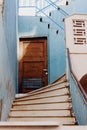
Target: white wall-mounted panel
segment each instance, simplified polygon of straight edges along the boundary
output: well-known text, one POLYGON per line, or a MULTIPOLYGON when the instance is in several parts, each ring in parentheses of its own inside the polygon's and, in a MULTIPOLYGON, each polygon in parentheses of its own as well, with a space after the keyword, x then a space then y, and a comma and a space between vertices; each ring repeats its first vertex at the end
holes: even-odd
POLYGON ((87 14, 75 14, 65 19, 65 26, 66 42, 66 48, 69 48, 70 55, 72 68, 74 72, 78 78, 80 80, 83 75, 85 75, 87 72, 87 14))

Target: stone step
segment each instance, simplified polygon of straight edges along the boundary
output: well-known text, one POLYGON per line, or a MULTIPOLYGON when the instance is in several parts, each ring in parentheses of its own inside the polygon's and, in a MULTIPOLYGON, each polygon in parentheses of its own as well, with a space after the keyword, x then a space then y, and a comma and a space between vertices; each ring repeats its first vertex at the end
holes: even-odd
POLYGON ((74 117, 22 117, 24 118, 20 117, 9 117, 8 120, 9 121, 13 122, 11 121, 15 122, 14 121, 18 122, 16 121, 20 122, 21 121, 22 122, 23 121, 27 122, 30 121, 28 122, 33 121, 59 121, 61 124, 66 125, 75 125, 76 122, 74 117))
POLYGON ((58 130, 58 128, 60 124, 58 121, 46 121, 48 122, 44 121, 33 121, 31 122, 0 122, 0 130, 45 130, 43 129, 48 130, 58 130))
MULTIPOLYGON (((47 121, 45 122, 54 121, 59 121, 61 124, 66 125, 75 125, 76 121, 74 116, 72 112, 72 104, 70 96, 69 87, 69 85, 67 81, 65 76, 64 76, 62 77, 61 77, 51 84, 37 90, 35 90, 32 92, 16 97, 12 105, 12 107, 9 114, 8 121, 11 122, 15 121, 22 122, 32 122, 32 121, 36 122, 36 121, 40 122, 40 121, 42 122, 47 121)), ((52 128, 51 126, 50 130, 52 128)))
POLYGON ((65 80, 64 78, 62 81, 58 81, 52 84, 50 84, 39 89, 34 90, 28 93, 22 94, 16 94, 15 99, 19 100, 18 99, 21 100, 19 99, 25 98, 30 95, 33 95, 35 92, 35 94, 41 92, 42 91, 43 92, 45 90, 52 90, 56 88, 60 88, 59 89, 63 87, 64 89, 64 87, 69 85, 65 80))
POLYGON ((64 102, 60 103, 54 103, 40 104, 32 104, 20 105, 16 105, 12 106, 11 110, 54 110, 63 109, 61 110, 66 109, 71 109, 72 108, 72 104, 69 102, 64 102))
POLYGON ((46 121, 43 122, 39 121, 41 122, 35 121, 37 122, 0 122, 0 130, 87 130, 87 126, 84 125, 84 126, 79 125, 81 126, 75 126, 77 125, 74 126, 70 126, 72 125, 68 126, 64 126, 60 125, 61 124, 57 121, 50 121, 44 122, 46 121))
POLYGON ((19 99, 21 100, 17 99, 19 100, 14 100, 14 102, 16 102, 30 99, 44 97, 45 97, 49 96, 47 97, 52 96, 56 96, 65 95, 69 94, 69 89, 67 87, 63 87, 65 88, 59 89, 46 90, 43 92, 36 93, 32 95, 28 95, 27 97, 21 98, 19 99))
POLYGON ((54 103, 67 102, 71 101, 70 100, 69 95, 64 95, 62 96, 48 97, 36 99, 25 100, 16 102, 13 102, 13 106, 22 105, 22 106, 25 105, 30 104, 28 105, 35 104, 45 104, 49 103, 47 104, 51 103, 49 104, 54 103))
POLYGON ((13 116, 11 117, 23 117, 21 118, 26 117, 34 117, 32 118, 37 117, 44 117, 42 118, 47 117, 56 117, 65 116, 63 117, 67 116, 71 116, 71 114, 70 110, 43 110, 45 111, 41 110, 36 110, 32 111, 26 110, 15 110, 17 111, 12 110, 11 112, 10 110, 9 117, 13 116))

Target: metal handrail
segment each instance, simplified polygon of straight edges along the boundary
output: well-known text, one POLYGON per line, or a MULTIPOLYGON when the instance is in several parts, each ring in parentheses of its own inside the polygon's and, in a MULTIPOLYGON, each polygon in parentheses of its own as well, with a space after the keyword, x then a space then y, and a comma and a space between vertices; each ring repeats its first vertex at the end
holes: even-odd
MULTIPOLYGON (((37 13, 41 12, 41 10, 43 11, 44 10, 51 6, 51 4, 48 5, 43 8, 36 12, 37 13)), ((56 1, 53 2, 55 3, 60 0, 56 0, 56 1)))
POLYGON ((58 5, 54 4, 60 0, 57 0, 53 2, 51 1, 49 2, 47 0, 44 0, 50 4, 48 5, 36 12, 36 13, 39 13, 40 11, 42 11, 53 5, 52 6, 57 9, 59 8, 59 10, 58 11, 63 11, 59 13, 62 13, 63 15, 70 15, 61 8, 58 5), (56 5, 54 6, 54 5, 56 5), (51 2, 51 3, 50 2, 51 2), (55 7, 56 6, 56 7, 55 7))
MULTIPOLYGON (((43 11, 41 11, 42 13, 54 23, 63 30, 65 29, 54 20, 50 17, 43 11)), ((41 10, 37 7, 35 6, 20 6, 21 8, 25 8, 32 7, 38 9, 36 10, 41 10)))
POLYGON ((67 49, 67 55, 69 66, 70 71, 78 85, 79 88, 81 92, 82 93, 85 100, 87 103, 87 95, 81 84, 78 80, 76 75, 75 74, 72 69, 71 62, 70 54, 69 49, 68 47, 67 49))
MULTIPOLYGON (((39 10, 39 11, 36 12, 36 14, 44 10, 45 9, 52 5, 54 8, 57 9, 58 11, 60 11, 60 13, 62 13, 65 16, 69 15, 66 11, 63 10, 62 8, 59 7, 58 5, 56 5, 55 3, 58 2, 59 0, 57 0, 53 2, 53 1, 50 0, 45 0, 46 2, 49 3, 49 5, 39 10), (62 12, 61 12, 62 11, 62 12)), ((24 6, 19 6, 19 9, 20 7, 24 7, 24 6)), ((32 6, 33 7, 33 6, 32 6)))
POLYGON ((68 15, 70 15, 61 8, 52 1, 50 0, 44 0, 46 1, 50 4, 56 9, 59 9, 59 11, 62 11, 62 14, 66 16, 68 15), (63 13, 64 13, 65 14, 63 14, 63 13))
MULTIPOLYGON (((63 30, 65 29, 61 26, 54 20, 50 17, 43 11, 41 11, 42 13, 54 23, 63 30)), ((39 10, 39 8, 37 7, 35 8, 39 10)))

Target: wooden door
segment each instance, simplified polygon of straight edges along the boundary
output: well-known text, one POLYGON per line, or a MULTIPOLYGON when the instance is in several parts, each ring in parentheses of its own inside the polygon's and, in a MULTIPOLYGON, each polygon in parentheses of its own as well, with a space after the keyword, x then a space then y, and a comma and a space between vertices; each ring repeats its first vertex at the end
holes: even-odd
POLYGON ((32 89, 36 89, 36 88, 44 86, 48 84, 48 80, 47 67, 47 39, 45 38, 21 38, 19 44, 19 92, 30 91, 32 89), (37 83, 37 86, 34 86, 36 85, 37 83), (33 83, 34 85, 32 85, 33 83))

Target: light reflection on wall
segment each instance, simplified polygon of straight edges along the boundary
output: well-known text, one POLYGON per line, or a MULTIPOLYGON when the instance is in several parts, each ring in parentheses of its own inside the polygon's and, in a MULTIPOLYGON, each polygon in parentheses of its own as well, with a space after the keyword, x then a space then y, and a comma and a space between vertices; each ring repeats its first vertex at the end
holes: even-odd
POLYGON ((22 16, 35 16, 35 11, 36 13, 35 8, 36 7, 31 8, 33 7, 29 8, 31 7, 27 8, 20 8, 19 11, 19 15, 22 16))
POLYGON ((29 0, 19 0, 19 15, 22 16, 35 16, 36 12, 38 12, 39 11, 39 15, 40 13, 43 17, 43 13, 40 11, 39 10, 42 10, 48 12, 46 11, 50 11, 55 9, 52 3, 54 2, 54 6, 55 4, 59 6, 63 6, 66 5, 66 1, 68 0, 53 0, 49 1, 43 0, 31 0, 33 1, 29 0), (43 10, 44 9, 46 10, 43 10))

